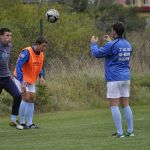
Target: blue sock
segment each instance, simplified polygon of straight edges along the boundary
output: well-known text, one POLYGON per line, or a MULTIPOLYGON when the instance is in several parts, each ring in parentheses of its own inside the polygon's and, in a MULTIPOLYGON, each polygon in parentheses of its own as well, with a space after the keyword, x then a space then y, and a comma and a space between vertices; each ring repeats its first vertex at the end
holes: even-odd
POLYGON ((20 124, 25 124, 25 118, 27 106, 28 103, 22 100, 20 105, 19 112, 20 120, 20 124))
POLYGON ((117 129, 117 133, 120 135, 124 134, 123 133, 122 124, 122 119, 120 111, 118 106, 111 106, 112 117, 114 122, 117 129))
POLYGON ((32 123, 33 116, 34 110, 34 103, 28 103, 27 112, 27 126, 30 126, 32 123))
POLYGON ((132 111, 130 107, 131 106, 127 106, 124 108, 124 112, 126 120, 128 127, 127 131, 130 133, 133 132, 133 116, 132 111))
POLYGON ((15 115, 11 115, 11 120, 12 122, 16 122, 17 118, 16 120, 17 116, 15 115))

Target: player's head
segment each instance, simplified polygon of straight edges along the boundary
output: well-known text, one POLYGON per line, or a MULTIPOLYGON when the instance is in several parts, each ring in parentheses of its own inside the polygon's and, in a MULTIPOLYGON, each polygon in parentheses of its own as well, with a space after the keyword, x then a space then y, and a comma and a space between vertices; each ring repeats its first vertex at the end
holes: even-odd
POLYGON ((0 39, 2 42, 2 43, 6 45, 11 42, 11 33, 10 29, 6 28, 1 28, 0 31, 0 39))
POLYGON ((47 43, 48 43, 46 39, 44 38, 46 37, 41 36, 37 38, 35 43, 36 45, 36 50, 39 51, 44 51, 42 50, 46 49, 47 43))
POLYGON ((116 22, 118 23, 114 23, 112 26, 113 37, 115 38, 116 37, 122 37, 125 30, 124 26, 122 22, 116 22))

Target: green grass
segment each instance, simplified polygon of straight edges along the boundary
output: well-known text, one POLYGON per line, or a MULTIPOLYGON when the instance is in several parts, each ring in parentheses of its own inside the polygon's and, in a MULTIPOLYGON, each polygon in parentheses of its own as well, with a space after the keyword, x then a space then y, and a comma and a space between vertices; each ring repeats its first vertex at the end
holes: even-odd
MULTIPOLYGON (((150 116, 149 118, 150 110, 150 106, 134 106, 133 109, 134 116, 135 134, 136 136, 134 137, 119 139, 111 137, 111 133, 115 130, 114 125, 112 121, 111 114, 109 109, 101 109, 81 111, 73 111, 52 113, 40 114, 36 114, 34 118, 36 123, 40 125, 40 129, 22 130, 16 130, 15 128, 8 126, 9 116, 0 116, 0 150, 44 150, 128 150, 149 150, 150 144, 150 116)), ((126 126, 124 121, 124 130, 126 126)))

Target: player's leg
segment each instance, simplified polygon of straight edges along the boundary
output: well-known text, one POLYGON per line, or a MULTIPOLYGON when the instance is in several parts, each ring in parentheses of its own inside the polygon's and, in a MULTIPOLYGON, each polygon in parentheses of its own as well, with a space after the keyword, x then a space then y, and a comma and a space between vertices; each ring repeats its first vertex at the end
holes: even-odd
POLYGON ((0 84, 0 95, 1 93, 3 89, 3 88, 0 84))
POLYGON ((107 98, 109 99, 111 111, 112 113, 112 117, 116 127, 117 131, 115 134, 112 135, 115 136, 120 137, 118 138, 124 137, 123 133, 122 124, 122 119, 119 107, 119 99, 120 97, 119 86, 118 82, 107 82, 107 98))
POLYGON ((28 90, 28 87, 26 87, 26 92, 22 92, 21 89, 20 85, 20 81, 15 78, 14 79, 15 83, 17 86, 19 90, 22 95, 22 99, 19 110, 20 124, 25 128, 27 128, 25 123, 25 119, 26 111, 28 103, 28 99, 30 98, 30 94, 28 90))
POLYGON ((17 116, 19 111, 19 108, 21 100, 21 94, 18 89, 14 82, 11 78, 9 78, 7 84, 5 84, 4 88, 12 97, 13 95, 13 100, 12 111, 12 115, 17 116))
POLYGON ((30 93, 30 101, 28 102, 27 113, 27 126, 30 128, 36 128, 38 127, 34 124, 33 123, 34 106, 34 103, 35 99, 36 89, 35 84, 31 84, 33 85, 29 85, 29 88, 28 86, 30 93))
POLYGON ((20 123, 24 128, 24 129, 28 128, 26 124, 25 118, 26 120, 27 111, 28 103, 30 99, 30 92, 27 90, 26 92, 22 92, 22 100, 20 106, 19 112, 20 118, 20 123))
POLYGON ((9 77, 0 77, 0 95, 5 86, 5 84, 7 84, 9 77))
POLYGON ((4 87, 4 85, 3 78, 0 77, 0 95, 2 91, 4 87))
POLYGON ((127 132, 127 136, 134 136, 133 131, 133 114, 131 109, 129 105, 130 88, 130 81, 124 81, 121 86, 121 96, 120 101, 123 108, 127 124, 128 127, 127 132))
POLYGON ((27 125, 31 128, 36 128, 32 126, 36 126, 33 124, 33 119, 34 109, 34 105, 35 93, 31 92, 30 95, 30 99, 31 97, 29 104, 28 102, 27 115, 27 125))
POLYGON ((17 117, 19 110, 20 103, 22 98, 21 95, 21 94, 18 89, 16 85, 12 79, 11 78, 10 76, 8 79, 8 80, 5 85, 4 88, 9 94, 10 92, 10 94, 13 98, 12 110, 11 121, 10 125, 13 125, 17 127, 18 123, 17 121, 17 117))

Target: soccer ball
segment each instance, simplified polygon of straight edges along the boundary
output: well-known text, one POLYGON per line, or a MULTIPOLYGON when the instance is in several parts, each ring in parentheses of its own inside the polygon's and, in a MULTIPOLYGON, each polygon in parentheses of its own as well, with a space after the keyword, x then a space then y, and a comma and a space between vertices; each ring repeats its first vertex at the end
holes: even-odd
POLYGON ((49 9, 46 13, 46 20, 51 23, 55 23, 59 18, 59 12, 55 9, 49 9))

